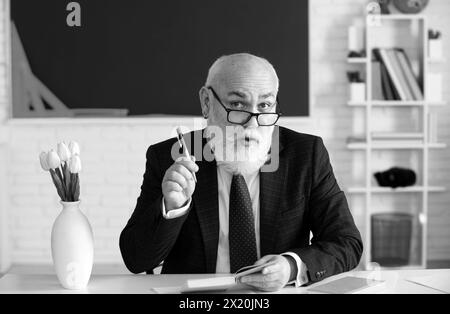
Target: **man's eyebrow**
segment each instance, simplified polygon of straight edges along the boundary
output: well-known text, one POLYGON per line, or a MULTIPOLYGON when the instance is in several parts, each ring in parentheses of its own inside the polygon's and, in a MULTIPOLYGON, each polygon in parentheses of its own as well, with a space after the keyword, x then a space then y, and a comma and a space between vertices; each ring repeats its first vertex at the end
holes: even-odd
POLYGON ((260 96, 260 98, 266 99, 267 98, 271 97, 275 97, 275 94, 271 92, 260 96))
MULTIPOLYGON (((228 93, 228 96, 237 96, 241 98, 247 98, 247 95, 245 93, 238 91, 232 91, 228 93)), ((271 92, 268 93, 260 96, 260 98, 261 98, 265 99, 271 97, 275 97, 275 94, 271 92)))
POLYGON ((247 95, 245 93, 237 91, 232 91, 228 93, 228 96, 237 96, 241 98, 247 98, 247 95))

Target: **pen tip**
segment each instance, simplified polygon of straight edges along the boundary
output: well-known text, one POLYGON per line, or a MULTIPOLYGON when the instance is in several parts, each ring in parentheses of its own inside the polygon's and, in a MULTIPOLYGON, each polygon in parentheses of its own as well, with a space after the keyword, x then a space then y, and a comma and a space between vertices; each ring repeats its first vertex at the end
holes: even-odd
POLYGON ((178 134, 180 134, 178 135, 182 134, 181 128, 180 127, 176 127, 178 128, 176 129, 178 134))

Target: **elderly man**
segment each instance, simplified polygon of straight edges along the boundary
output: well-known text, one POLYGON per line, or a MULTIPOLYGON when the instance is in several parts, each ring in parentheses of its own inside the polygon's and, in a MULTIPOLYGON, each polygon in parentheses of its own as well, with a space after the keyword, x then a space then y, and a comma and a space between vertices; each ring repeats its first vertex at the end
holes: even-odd
POLYGON ((345 196, 336 182, 326 149, 320 137, 298 133, 275 125, 279 117, 277 98, 279 82, 275 69, 267 60, 248 54, 236 54, 219 58, 210 68, 206 82, 199 92, 202 111, 208 125, 206 129, 186 135, 193 142, 200 137, 203 154, 194 158, 177 158, 171 153, 178 140, 172 139, 150 146, 147 152, 146 171, 135 211, 121 234, 120 247, 126 265, 132 273, 149 272, 164 260, 162 273, 232 273, 244 266, 274 262, 259 273, 242 277, 241 282, 261 290, 275 291, 289 284, 301 285, 321 280, 331 275, 350 270, 358 265, 362 252, 362 241, 349 210, 345 196), (212 159, 205 156, 208 151, 212 154, 212 159), (314 235, 310 242, 310 231, 314 235))

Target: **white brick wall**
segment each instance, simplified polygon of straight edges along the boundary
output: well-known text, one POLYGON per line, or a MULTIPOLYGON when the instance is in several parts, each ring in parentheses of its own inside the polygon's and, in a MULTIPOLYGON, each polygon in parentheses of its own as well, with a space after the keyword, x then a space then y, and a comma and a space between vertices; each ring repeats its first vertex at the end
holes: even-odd
MULTIPOLYGON (((8 88, 7 79, 7 53, 6 55, 7 47, 7 41, 5 35, 7 27, 7 21, 4 17, 5 13, 9 11, 7 0, 0 0, 0 125, 5 122, 8 116, 8 108, 9 110, 8 101, 8 97, 7 92, 8 88)), ((0 139, 1 141, 1 134, 0 139)))
MULTIPOLYGON (((139 190, 145 165, 145 151, 149 145, 166 138, 180 119, 151 119, 143 118, 119 122, 91 120, 58 122, 41 120, 8 123, 9 134, 5 135, 0 121, 0 130, 8 141, 9 155, 7 182, 9 190, 7 198, 13 262, 19 263, 51 262, 50 245, 50 233, 52 224, 60 209, 55 191, 48 176, 40 170, 37 158, 39 151, 51 148, 58 141, 76 138, 81 144, 84 171, 81 176, 82 188, 82 208, 93 226, 95 237, 95 262, 122 263, 118 245, 118 237, 135 205, 139 190)), ((343 189, 355 185, 361 178, 357 174, 363 172, 363 154, 347 151, 345 141, 359 122, 357 113, 345 105, 348 98, 346 76, 345 72, 353 67, 346 64, 347 46, 347 26, 362 15, 366 0, 311 0, 311 82, 313 119, 287 119, 284 124, 300 131, 319 134, 323 137, 330 152, 336 174, 343 189)), ((448 208, 450 193, 433 194, 430 200, 429 237, 429 259, 450 259, 450 212, 448 208)), ((425 12, 430 18, 430 27, 437 28, 443 32, 447 47, 450 34, 450 2, 446 0, 433 0, 425 12)), ((432 152, 431 183, 450 187, 449 149, 432 152)), ((0 119, 8 112, 5 80, 6 75, 4 50, 0 49, 0 119)), ((447 123, 450 117, 449 106, 439 109, 439 136, 441 141, 449 144, 450 128, 447 123)), ((0 0, 0 46, 4 45, 4 11, 6 0, 0 0)), ((362 213, 361 198, 351 196, 351 202, 357 221, 362 213)), ((444 74, 444 87, 450 84, 450 57, 449 62, 436 68, 444 74)), ((188 118, 180 120, 191 127, 192 123, 188 118)), ((450 100, 450 88, 445 93, 445 100, 450 100)))

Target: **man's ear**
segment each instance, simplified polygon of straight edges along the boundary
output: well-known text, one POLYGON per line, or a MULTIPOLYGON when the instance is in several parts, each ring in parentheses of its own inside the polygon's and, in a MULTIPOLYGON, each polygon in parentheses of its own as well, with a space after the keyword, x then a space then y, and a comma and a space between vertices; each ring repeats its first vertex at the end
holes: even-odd
POLYGON ((199 95, 202 113, 203 116, 206 120, 209 116, 210 110, 210 100, 208 92, 208 90, 206 87, 202 87, 199 92, 199 95))

